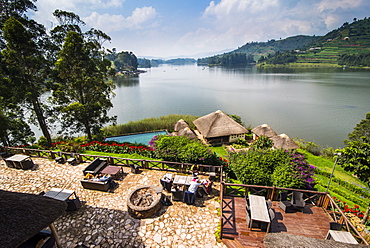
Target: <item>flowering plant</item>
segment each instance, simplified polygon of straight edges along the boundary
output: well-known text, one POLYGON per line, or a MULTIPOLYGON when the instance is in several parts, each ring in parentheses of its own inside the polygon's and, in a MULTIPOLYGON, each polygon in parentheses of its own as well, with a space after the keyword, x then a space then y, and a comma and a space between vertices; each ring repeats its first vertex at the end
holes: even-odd
POLYGON ((151 148, 144 145, 134 145, 130 143, 126 143, 106 142, 93 141, 79 146, 87 150, 111 153, 116 153, 135 154, 133 153, 139 154, 143 156, 150 157, 154 157, 154 154, 152 149, 151 148))

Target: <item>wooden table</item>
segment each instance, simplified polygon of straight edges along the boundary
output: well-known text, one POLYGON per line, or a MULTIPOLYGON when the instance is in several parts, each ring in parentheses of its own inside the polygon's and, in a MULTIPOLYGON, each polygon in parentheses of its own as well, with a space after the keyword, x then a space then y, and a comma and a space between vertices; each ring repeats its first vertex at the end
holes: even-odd
POLYGON ((68 200, 70 196, 71 196, 76 193, 72 190, 63 189, 57 188, 52 188, 52 189, 44 194, 44 196, 58 200, 63 201, 64 201, 68 200))
POLYGON ((193 178, 194 177, 188 176, 175 175, 173 182, 173 184, 182 185, 190 185, 190 183, 193 178))
POLYGON ((81 203, 75 192, 76 191, 71 190, 56 188, 52 188, 52 189, 44 194, 45 197, 47 197, 62 201, 65 201, 67 204, 67 211, 73 211, 77 210, 81 207, 81 203), (75 199, 70 199, 70 198, 73 194, 74 198, 75 199))
POLYGON ((35 165, 30 157, 30 156, 23 155, 17 154, 10 157, 4 159, 8 167, 20 169, 29 169, 33 167, 35 165))
POLYGON ((250 229, 252 229, 253 220, 254 221, 264 222, 268 223, 267 230, 268 233, 270 226, 270 219, 265 199, 263 196, 251 195, 249 195, 250 210, 251 214, 250 229))
POLYGON ((104 174, 108 174, 112 176, 112 177, 116 177, 118 173, 122 173, 123 176, 123 168, 118 166, 107 166, 99 173, 104 174))
POLYGON ((355 239, 350 232, 343 231, 329 230, 327 234, 326 239, 330 239, 336 241, 344 243, 357 244, 359 243, 355 240, 355 239))

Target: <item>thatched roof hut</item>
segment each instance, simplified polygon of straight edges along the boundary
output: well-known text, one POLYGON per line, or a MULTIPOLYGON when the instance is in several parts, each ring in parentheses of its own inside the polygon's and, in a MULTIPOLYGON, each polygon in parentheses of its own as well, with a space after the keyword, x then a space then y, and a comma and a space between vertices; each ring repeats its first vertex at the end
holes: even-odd
POLYGON ((183 129, 178 131, 177 135, 180 136, 185 136, 192 139, 192 138, 196 138, 197 136, 192 129, 189 128, 191 127, 187 127, 183 129))
POLYGON ((277 148, 286 149, 298 149, 299 147, 289 136, 283 133, 282 134, 274 136, 270 138, 273 142, 273 147, 277 148))
POLYGON ((176 132, 178 132, 186 128, 189 128, 189 126, 187 122, 185 120, 181 119, 175 123, 174 130, 176 132))
POLYGON ((35 235, 40 231, 51 224, 66 211, 67 205, 65 202, 38 195, 13 192, 0 190, 0 234, 0 243, 2 247, 17 247, 24 242, 35 235))
POLYGON ((342 243, 331 240, 317 239, 315 238, 296 235, 285 233, 267 233, 264 238, 264 246, 267 248, 278 248, 285 247, 283 248, 309 247, 332 248, 336 248, 359 247, 369 247, 365 245, 361 245, 342 243))
POLYGON ((277 134, 270 126, 266 124, 262 124, 262 125, 256 127, 251 130, 252 132, 253 133, 258 136, 268 136, 266 137, 270 138, 277 135, 277 134))
POLYGON ((244 134, 249 133, 247 129, 235 121, 226 114, 219 110, 199 118, 193 121, 196 127, 204 137, 209 138, 213 138, 232 135, 237 134, 244 134))

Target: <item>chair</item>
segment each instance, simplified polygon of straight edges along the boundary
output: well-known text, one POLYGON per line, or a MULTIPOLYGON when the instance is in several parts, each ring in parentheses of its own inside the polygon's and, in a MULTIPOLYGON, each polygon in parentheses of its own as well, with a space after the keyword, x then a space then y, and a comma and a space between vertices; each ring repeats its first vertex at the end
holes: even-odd
POLYGON ((272 202, 269 198, 266 202, 267 208, 270 209, 271 209, 272 205, 272 202))
POLYGON ((171 190, 172 196, 172 200, 175 201, 182 201, 183 199, 183 192, 184 191, 180 190, 174 188, 172 189, 171 190))
POLYGON ((80 203, 79 197, 74 198, 76 199, 67 199, 67 207, 66 211, 74 211, 78 210, 81 206, 81 201, 80 203))
POLYGON ((129 165, 131 169, 131 173, 136 174, 140 173, 140 169, 139 171, 140 166, 133 164, 131 164, 129 165))
POLYGON ((342 229, 342 224, 335 222, 330 222, 330 230, 334 230, 341 231, 342 229))
POLYGON ((160 182, 164 189, 166 189, 167 192, 171 192, 171 190, 173 182, 171 181, 168 182, 162 179, 160 179, 160 182))
POLYGON ((287 213, 292 212, 294 211, 294 207, 291 202, 287 200, 287 198, 288 192, 285 191, 280 193, 280 201, 278 205, 283 211, 287 213))
POLYGON ((216 177, 215 167, 214 166, 210 166, 209 169, 209 180, 211 181, 215 181, 216 177))
POLYGON ((252 224, 252 227, 250 225, 251 220, 250 215, 250 209, 249 211, 246 207, 246 223, 248 227, 249 228, 261 228, 261 223, 259 222, 254 221, 252 224))
POLYGON ((303 212, 305 205, 305 201, 303 199, 303 194, 302 192, 294 191, 293 190, 293 195, 291 200, 291 204, 292 204, 294 208, 303 212))

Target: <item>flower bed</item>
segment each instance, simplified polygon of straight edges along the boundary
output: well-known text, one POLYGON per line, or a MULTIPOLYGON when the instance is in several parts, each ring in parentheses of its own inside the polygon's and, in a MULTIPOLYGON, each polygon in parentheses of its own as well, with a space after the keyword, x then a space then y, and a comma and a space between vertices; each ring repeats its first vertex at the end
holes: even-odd
POLYGON ((125 154, 139 154, 146 157, 152 158, 154 157, 154 153, 152 149, 146 146, 142 145, 137 146, 129 143, 128 143, 105 142, 93 141, 82 145, 80 145, 80 147, 90 151, 94 151, 110 153, 125 154))

